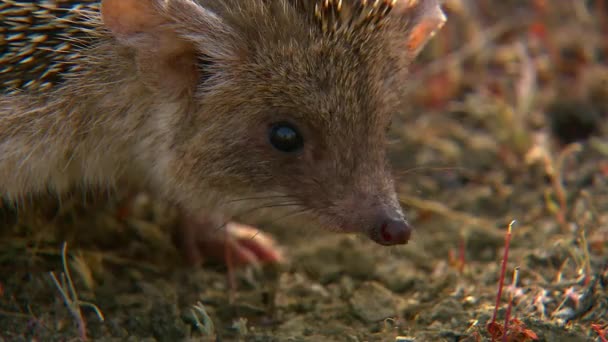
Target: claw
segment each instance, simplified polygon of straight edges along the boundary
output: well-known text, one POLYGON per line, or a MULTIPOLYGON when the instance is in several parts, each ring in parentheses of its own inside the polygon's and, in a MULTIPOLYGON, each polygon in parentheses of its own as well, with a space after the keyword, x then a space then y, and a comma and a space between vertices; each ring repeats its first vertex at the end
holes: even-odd
POLYGON ((188 263, 199 266, 207 257, 223 261, 236 266, 257 265, 267 263, 281 263, 284 259, 283 254, 272 237, 254 227, 234 222, 230 222, 223 227, 221 221, 205 216, 190 216, 186 215, 176 235, 176 243, 184 255, 188 263))

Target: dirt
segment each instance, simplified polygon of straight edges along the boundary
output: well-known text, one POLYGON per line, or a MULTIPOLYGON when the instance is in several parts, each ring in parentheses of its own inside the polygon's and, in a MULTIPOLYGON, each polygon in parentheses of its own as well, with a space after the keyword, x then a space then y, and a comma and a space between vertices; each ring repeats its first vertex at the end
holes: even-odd
POLYGON ((608 316, 608 4, 604 1, 531 1, 453 0, 444 4, 450 20, 414 64, 408 106, 393 122, 391 151, 401 201, 417 230, 411 244, 387 249, 363 238, 320 231, 310 221, 285 225, 273 220, 256 222, 265 230, 274 233, 283 246, 289 261, 282 265, 228 271, 224 264, 209 262, 199 269, 186 266, 171 242, 170 232, 176 217, 169 207, 145 195, 77 193, 62 199, 34 198, 22 201, 17 208, 4 203, 0 207, 0 341, 68 341, 80 339, 126 341, 406 341, 470 341, 501 340, 508 313, 507 341, 606 341, 608 316), (507 234, 511 231, 503 287, 499 286, 507 234), (67 257, 62 259, 62 243, 67 242, 67 257), (503 291, 496 305, 498 288, 503 291))

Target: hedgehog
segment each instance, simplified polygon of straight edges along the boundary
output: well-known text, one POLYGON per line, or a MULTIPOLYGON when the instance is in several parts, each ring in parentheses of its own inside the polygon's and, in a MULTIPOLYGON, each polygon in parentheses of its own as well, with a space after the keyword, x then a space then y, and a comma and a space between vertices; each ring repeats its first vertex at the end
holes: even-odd
POLYGON ((339 232, 359 233, 386 247, 408 243, 413 227, 405 218, 398 201, 385 148, 387 130, 392 114, 408 104, 402 101, 410 64, 446 20, 436 0, 83 0, 16 1, 0 0, 0 197, 15 204, 35 193, 63 193, 74 187, 113 188, 125 182, 148 191, 179 209, 183 219, 176 229, 178 246, 191 262, 198 263, 206 256, 223 256, 227 246, 240 263, 279 261, 283 258, 273 239, 244 222, 249 213, 261 211, 281 212, 284 217, 305 216, 315 225, 339 232))

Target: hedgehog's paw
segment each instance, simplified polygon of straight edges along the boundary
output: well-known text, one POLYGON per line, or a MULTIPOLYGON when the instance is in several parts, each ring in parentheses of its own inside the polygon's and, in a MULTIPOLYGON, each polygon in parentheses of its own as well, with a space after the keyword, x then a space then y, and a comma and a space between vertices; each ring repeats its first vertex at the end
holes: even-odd
POLYGON ((188 263, 199 266, 206 257, 224 261, 229 266, 258 265, 264 263, 279 263, 283 261, 283 256, 278 246, 272 237, 253 227, 233 222, 225 224, 220 220, 204 215, 193 216, 187 215, 183 219, 175 235, 175 242, 184 255, 188 263))

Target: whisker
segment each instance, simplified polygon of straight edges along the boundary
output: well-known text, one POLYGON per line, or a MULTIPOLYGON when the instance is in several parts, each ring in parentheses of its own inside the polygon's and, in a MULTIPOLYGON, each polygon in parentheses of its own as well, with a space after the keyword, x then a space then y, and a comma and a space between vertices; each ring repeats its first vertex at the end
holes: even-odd
POLYGON ((280 198, 291 198, 291 196, 287 195, 271 195, 267 196, 262 196, 248 197, 233 199, 226 201, 226 203, 232 203, 244 201, 255 200, 275 199, 280 198))
MULTIPOLYGON (((301 209, 297 209, 289 212, 284 215, 281 216, 268 222, 270 224, 274 224, 279 221, 287 218, 296 216, 308 213, 308 212, 312 212, 312 209, 308 208, 305 208, 301 209)), ((257 235, 259 235, 261 231, 258 229, 256 232, 250 239, 254 239, 257 235)))
POLYGON ((468 169, 469 168, 463 167, 436 167, 422 166, 418 166, 420 167, 415 167, 405 170, 396 172, 395 175, 400 176, 401 176, 415 172, 424 171, 456 171, 454 170, 464 171, 468 169))
POLYGON ((299 209, 296 209, 289 212, 268 222, 269 224, 273 224, 281 220, 292 217, 312 212, 312 208, 303 208, 299 209))
POLYGON ((245 215, 251 214, 253 212, 260 210, 272 208, 288 207, 293 206, 299 206, 302 204, 299 202, 287 202, 285 203, 281 203, 262 205, 255 207, 249 209, 243 212, 238 214, 231 218, 225 221, 223 224, 213 230, 217 231, 225 227, 228 223, 234 219, 234 217, 239 217, 245 215))

